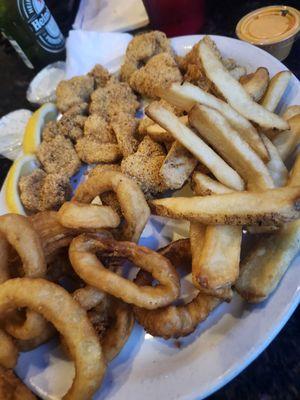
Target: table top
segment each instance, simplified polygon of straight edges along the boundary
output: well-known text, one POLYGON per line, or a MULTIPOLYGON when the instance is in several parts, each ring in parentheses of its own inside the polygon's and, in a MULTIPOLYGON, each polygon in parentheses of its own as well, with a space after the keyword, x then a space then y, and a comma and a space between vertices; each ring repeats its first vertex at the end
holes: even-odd
MULTIPOLYGON (((261 355, 243 372, 230 383, 207 399, 212 400, 235 400, 239 399, 248 400, 295 400, 300 398, 299 374, 300 366, 300 348, 299 344, 300 332, 300 309, 299 306, 286 325, 277 337, 261 355)), ((11 50, 8 54, 0 47, 0 82, 1 86, 0 107, 0 117, 13 110, 21 108, 35 109, 26 100, 26 92, 29 82, 37 72, 27 69, 11 50)), ((215 0, 207 3, 207 12, 208 16, 206 24, 202 32, 194 32, 199 33, 216 34, 234 37, 235 26, 239 19, 248 12, 259 7, 276 3, 269 1, 255 1, 225 0, 219 1, 215 0)), ((283 63, 300 79, 300 39, 294 45, 290 55, 283 63)), ((0 158, 0 187, 1 187, 11 163, 8 159, 0 158)), ((281 4, 288 4, 297 8, 298 0, 293 1, 280 1, 281 4)))

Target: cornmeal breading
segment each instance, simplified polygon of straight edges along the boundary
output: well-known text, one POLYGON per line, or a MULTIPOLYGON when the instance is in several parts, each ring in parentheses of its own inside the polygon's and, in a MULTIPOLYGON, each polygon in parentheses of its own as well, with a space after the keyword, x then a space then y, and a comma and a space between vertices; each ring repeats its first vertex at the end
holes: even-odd
POLYGON ((90 71, 88 75, 93 77, 95 81, 95 85, 97 89, 99 87, 103 87, 106 85, 110 78, 110 74, 109 74, 108 70, 101 65, 100 64, 96 64, 94 68, 90 71))
POLYGON ((116 136, 119 147, 124 157, 128 156, 136 151, 138 146, 138 142, 135 136, 135 134, 137 127, 137 121, 132 115, 123 112, 119 112, 119 113, 113 116, 111 120, 111 126, 116 136))
POLYGON ((26 209, 30 211, 41 211, 58 209, 71 195, 71 186, 68 178, 58 174, 46 174, 42 169, 36 169, 29 175, 21 177, 19 182, 20 196, 22 202, 26 209))
POLYGON ((171 83, 176 82, 181 82, 182 76, 178 67, 173 57, 168 53, 160 53, 150 59, 146 65, 133 73, 130 79, 130 86, 136 91, 143 95, 153 98, 159 97, 160 90, 168 87, 171 83))
POLYGON ((122 65, 120 75, 122 80, 129 82, 130 77, 135 71, 143 66, 148 62, 150 58, 158 54, 165 52, 173 56, 173 51, 171 47, 168 39, 164 33, 159 31, 150 32, 135 36, 131 41, 128 46, 126 51, 125 60, 124 64, 122 65))
POLYGON ((37 156, 43 167, 47 173, 58 173, 64 176, 69 177, 75 174, 80 167, 81 163, 79 158, 70 140, 61 135, 57 135, 56 137, 49 141, 43 141, 39 147, 37 152, 37 156))
POLYGON ((139 106, 139 103, 135 95, 130 87, 127 83, 120 82, 114 78, 109 80, 109 81, 105 87, 101 87, 94 91, 91 96, 90 113, 99 115, 106 120, 109 121, 112 116, 122 111, 133 115, 139 106))
POLYGON ((79 115, 87 116, 88 114, 88 104, 87 102, 84 102, 76 104, 67 110, 63 115, 73 117, 79 115))
POLYGON ((63 113, 72 107, 83 102, 87 102, 89 100, 90 96, 94 89, 94 78, 90 76, 84 75, 86 76, 78 76, 73 78, 69 80, 64 80, 59 83, 56 90, 56 102, 58 110, 63 113))
POLYGON ((62 176, 61 174, 47 174, 43 182, 40 192, 40 206, 39 211, 50 210, 58 210, 61 205, 70 198, 72 190, 69 180, 66 176, 62 176))
POLYGON ((83 130, 85 122, 87 118, 88 117, 80 115, 72 116, 67 116, 64 114, 61 119, 57 122, 59 133, 75 142, 81 137, 83 136, 83 130))
POLYGON ((91 164, 92 163, 99 163, 101 162, 105 163, 109 163, 118 161, 122 156, 122 154, 119 148, 118 144, 108 143, 104 143, 100 140, 93 137, 87 136, 82 137, 84 138, 79 139, 76 145, 76 150, 79 157, 83 162, 91 164))
POLYGON ((42 187, 44 180, 46 176, 46 172, 39 168, 36 168, 31 174, 21 177, 19 181, 20 198, 24 207, 30 211, 36 211, 40 210, 40 191, 42 187))
POLYGON ((163 147, 159 144, 153 141, 150 137, 146 136, 140 144, 136 153, 133 154, 122 160, 121 167, 122 172, 136 180, 146 195, 149 196, 165 191, 166 187, 162 180, 159 172, 165 158, 165 153, 163 147))
POLYGON ((61 134, 58 127, 57 121, 48 121, 50 122, 46 123, 42 131, 42 140, 45 141, 50 141, 56 136, 61 134))
POLYGON ((85 122, 84 127, 84 135, 89 136, 91 136, 98 139, 103 143, 117 143, 116 137, 114 132, 109 123, 102 117, 96 114, 94 114, 89 116, 85 122))
POLYGON ((6 370, 1 367, 0 372, 0 400, 37 400, 37 398, 23 383, 14 373, 12 370, 6 370))

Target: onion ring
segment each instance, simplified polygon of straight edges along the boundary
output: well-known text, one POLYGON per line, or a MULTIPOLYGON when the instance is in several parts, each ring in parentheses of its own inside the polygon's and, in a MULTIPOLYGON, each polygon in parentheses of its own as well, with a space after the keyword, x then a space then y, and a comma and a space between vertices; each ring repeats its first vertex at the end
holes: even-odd
POLYGON ((22 352, 27 352, 36 349, 36 348, 52 339, 57 333, 57 332, 52 325, 53 324, 49 324, 48 328, 44 331, 38 336, 32 339, 26 340, 21 340, 17 339, 15 340, 18 350, 22 352))
MULTIPOLYGON (((186 304, 177 306, 172 305, 155 310, 148 310, 134 306, 134 314, 137 320, 151 335, 163 337, 164 339, 175 338, 188 335, 194 331, 199 323, 206 319, 210 312, 220 303, 220 299, 215 298, 211 296, 199 293, 192 301, 186 304)), ((191 256, 190 243, 189 239, 184 239, 173 242, 158 252, 170 259, 172 263, 176 263, 178 266, 179 261, 184 262, 188 258, 191 262, 191 256)), ((143 286, 151 283, 152 279, 150 274, 140 271, 135 280, 136 283, 143 286)))
POLYGON ((73 297, 81 306, 83 308, 86 310, 90 310, 95 307, 103 301, 106 296, 107 295, 103 292, 91 286, 86 286, 86 287, 78 289, 72 294, 73 297))
POLYGON ((69 257, 72 265, 76 273, 88 284, 121 299, 125 302, 149 309, 153 309, 164 306, 169 304, 177 298, 179 293, 179 278, 175 269, 169 260, 154 251, 131 242, 120 242, 110 239, 101 238, 91 235, 83 234, 73 239, 69 249, 69 257), (139 267, 151 273, 155 279, 159 281, 158 285, 154 287, 150 286, 140 287, 134 283, 108 270, 97 257, 96 254, 110 254, 115 257, 122 257, 131 261, 139 267))
MULTIPOLYGON (((7 214, 0 217, 0 228, 1 236, 0 240, 2 253, 1 254, 1 274, 2 283, 5 277, 9 280, 8 251, 8 244, 13 245, 22 260, 22 267, 25 276, 31 278, 44 277, 46 273, 46 263, 40 239, 38 235, 31 225, 29 221, 26 217, 15 214, 7 214), (4 242, 6 240, 6 246, 4 242)), ((14 312, 11 316, 4 321, 4 328, 10 335, 18 339, 31 339, 41 334, 48 326, 47 322, 39 315, 29 310, 26 313, 26 318, 21 321, 18 317, 18 313, 14 312), (20 321, 17 325, 15 322, 15 317, 20 321)))
POLYGON ((14 343, 13 339, 2 330, 0 328, 0 365, 6 368, 11 369, 9 368, 14 368, 17 362, 18 354, 18 350, 15 343, 14 343))
POLYGON ((65 202, 61 207, 58 212, 58 219, 61 224, 62 225, 68 228, 77 229, 93 229, 112 228, 116 228, 120 223, 120 219, 118 215, 111 207, 107 206, 98 205, 92 204, 84 204, 80 203, 73 201, 75 202, 65 202))
POLYGON ((100 385, 105 372, 105 367, 104 358, 96 335, 87 317, 86 313, 73 299, 65 290, 57 285, 42 279, 16 278, 7 281, 0 286, 0 313, 4 312, 8 309, 14 309, 20 307, 28 307, 33 310, 40 313, 51 322, 64 337, 69 348, 75 363, 75 377, 72 386, 63 398, 65 400, 84 400, 91 398, 100 385))
POLYGON ((32 227, 29 220, 23 216, 15 214, 8 214, 0 216, 0 232, 5 238, 15 249, 21 258, 22 262, 22 265, 25 275, 32 278, 43 277, 46 273, 46 263, 41 242, 39 236, 32 227))
POLYGON ((77 188, 73 199, 81 203, 89 203, 97 196, 105 192, 112 191, 116 193, 122 212, 126 222, 122 228, 120 228, 120 238, 124 240, 138 241, 150 215, 150 210, 143 193, 137 183, 125 175, 117 171, 107 170, 96 173, 91 176, 77 188))

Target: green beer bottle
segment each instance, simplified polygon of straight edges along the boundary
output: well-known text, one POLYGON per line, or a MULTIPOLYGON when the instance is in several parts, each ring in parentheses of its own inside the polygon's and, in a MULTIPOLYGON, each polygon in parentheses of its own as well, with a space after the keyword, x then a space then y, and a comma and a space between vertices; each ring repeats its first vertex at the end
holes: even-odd
POLYGON ((65 54, 65 39, 48 8, 43 0, 0 0, 0 30, 3 36, 9 40, 11 44, 29 68, 40 68, 52 62, 63 59, 65 54))

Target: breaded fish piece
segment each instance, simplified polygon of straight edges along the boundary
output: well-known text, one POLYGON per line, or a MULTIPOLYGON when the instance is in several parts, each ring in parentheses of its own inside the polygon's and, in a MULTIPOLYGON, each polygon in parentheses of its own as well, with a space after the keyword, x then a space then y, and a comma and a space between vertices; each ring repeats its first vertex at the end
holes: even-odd
POLYGON ((14 373, 12 370, 6 370, 0 366, 0 399, 5 400, 37 400, 37 398, 23 383, 14 373))
POLYGON ((96 88, 105 86, 109 80, 111 76, 107 69, 105 68, 101 65, 100 64, 96 64, 94 68, 88 73, 88 75, 93 77, 95 81, 95 86, 96 88))
POLYGON ((50 141, 58 135, 60 135, 61 134, 58 127, 57 121, 50 121, 46 123, 42 131, 42 140, 45 141, 50 141))
POLYGON ((173 57, 168 53, 160 53, 149 60, 145 66, 139 69, 132 74, 129 81, 130 85, 134 90, 143 95, 153 98, 159 97, 159 92, 174 82, 181 82, 182 76, 178 67, 173 57))
POLYGON ((147 135, 142 141, 139 146, 136 153, 133 154, 122 160, 121 165, 121 171, 135 180, 140 186, 144 193, 148 196, 150 196, 163 191, 167 188, 163 182, 160 175, 160 170, 165 158, 165 153, 163 147, 159 144, 155 142, 147 135))
POLYGON ((80 167, 81 163, 79 158, 70 140, 61 135, 58 135, 49 141, 43 141, 39 147, 37 153, 37 157, 47 173, 58 173, 64 176, 69 177, 75 174, 80 167))
POLYGON ((39 211, 50 210, 58 210, 63 203, 68 200, 71 196, 72 190, 68 177, 64 176, 60 174, 47 174, 43 182, 42 186, 40 190, 40 204, 39 211))
POLYGON ((168 53, 173 56, 173 51, 169 41, 164 32, 156 31, 152 31, 150 32, 135 36, 128 45, 126 52, 124 64, 122 65, 120 73, 121 80, 129 82, 130 77, 135 71, 143 66, 148 62, 150 58, 158 54, 163 53, 168 53))
POLYGON ((60 120, 57 123, 58 130, 60 134, 70 139, 74 142, 76 142, 79 138, 83 136, 83 130, 85 122, 87 118, 88 117, 80 115, 72 116, 67 116, 69 115, 64 114, 60 120))
POLYGON ((85 74, 84 76, 80 76, 74 77, 69 80, 64 80, 59 83, 56 90, 56 104, 59 111, 63 113, 72 107, 83 102, 89 101, 90 96, 94 89, 94 78, 85 74))
POLYGON ((47 174, 42 170, 38 168, 28 175, 20 178, 19 185, 21 202, 27 210, 32 211, 56 210, 71 196, 71 186, 68 178, 59 174, 47 174))
POLYGON ((116 135, 115 134, 109 123, 102 117, 96 114, 91 114, 86 120, 84 126, 84 135, 86 136, 90 136, 94 138, 98 139, 103 143, 117 143, 116 135))
POLYGON ((20 177, 19 184, 20 198, 22 203, 27 210, 32 211, 36 211, 40 210, 40 193, 44 180, 46 176, 46 172, 39 168, 34 170, 28 175, 20 177))
POLYGON ((76 146, 76 150, 79 157, 82 161, 89 164, 94 163, 99 163, 101 162, 106 163, 110 163, 118 161, 122 156, 122 154, 119 148, 118 144, 108 143, 104 143, 100 140, 90 136, 84 136, 78 140, 76 146))
POLYGON ((120 149, 124 157, 126 157, 136 152, 139 143, 135 136, 136 131, 138 122, 132 115, 122 112, 117 113, 119 114, 114 115, 111 119, 111 126, 115 134, 120 149))
POLYGON ((120 82, 114 78, 109 80, 109 81, 105 87, 101 87, 94 91, 91 96, 90 113, 99 115, 107 121, 110 121, 111 116, 116 114, 121 111, 126 113, 133 114, 135 113, 139 106, 139 103, 136 96, 128 84, 123 82, 120 82))

